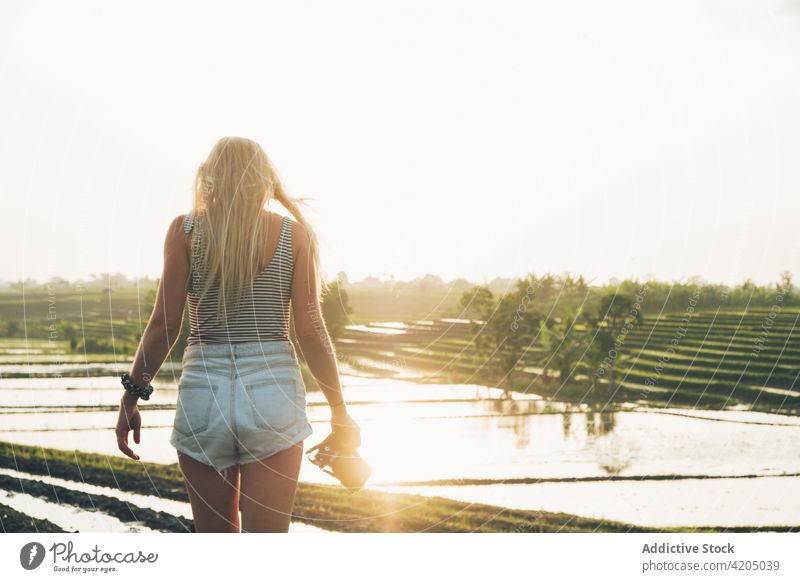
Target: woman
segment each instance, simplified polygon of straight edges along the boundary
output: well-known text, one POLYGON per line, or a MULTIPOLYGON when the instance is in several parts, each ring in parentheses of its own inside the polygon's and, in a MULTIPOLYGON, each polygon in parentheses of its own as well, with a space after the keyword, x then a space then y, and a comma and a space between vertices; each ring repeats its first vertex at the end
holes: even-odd
POLYGON ((350 447, 360 445, 359 428, 349 415, 342 394, 336 359, 320 308, 319 254, 315 235, 295 203, 286 194, 268 157, 257 143, 242 137, 221 138, 195 175, 193 212, 176 217, 169 227, 164 246, 164 267, 152 314, 137 351, 121 402, 116 432, 119 449, 133 459, 140 459, 127 443, 130 430, 139 444, 142 424, 137 399, 149 396, 147 388, 179 336, 185 303, 189 302, 190 332, 184 354, 174 423, 169 442, 176 447, 180 467, 185 479, 197 532, 288 532, 305 438, 313 432, 306 416, 305 387, 288 329, 291 310, 297 339, 310 370, 331 407, 331 423, 334 434, 350 447), (297 221, 266 210, 272 197, 284 206, 297 221))

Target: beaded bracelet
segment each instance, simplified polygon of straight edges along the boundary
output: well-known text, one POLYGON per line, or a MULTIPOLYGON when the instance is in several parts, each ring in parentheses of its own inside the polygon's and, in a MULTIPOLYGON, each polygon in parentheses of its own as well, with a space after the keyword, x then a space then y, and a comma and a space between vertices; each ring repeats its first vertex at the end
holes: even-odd
POLYGON ((153 391, 153 386, 149 385, 144 387, 136 385, 131 379, 127 372, 121 375, 121 383, 128 392, 140 397, 144 400, 149 400, 149 396, 153 391))

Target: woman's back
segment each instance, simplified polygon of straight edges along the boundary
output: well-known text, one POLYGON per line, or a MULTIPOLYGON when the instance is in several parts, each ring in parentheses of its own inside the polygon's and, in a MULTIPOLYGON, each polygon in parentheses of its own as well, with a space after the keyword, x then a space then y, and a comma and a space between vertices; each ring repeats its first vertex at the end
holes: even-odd
POLYGON ((270 221, 268 232, 274 231, 273 226, 280 224, 280 228, 277 243, 269 261, 246 288, 238 308, 227 313, 227 324, 223 318, 218 318, 217 303, 219 292, 219 281, 214 281, 203 298, 199 297, 207 274, 201 258, 203 254, 201 248, 204 243, 202 229, 196 229, 196 217, 191 213, 186 215, 183 224, 184 232, 198 238, 192 241, 192 260, 187 301, 189 310, 190 332, 187 341, 188 345, 203 343, 237 343, 241 342, 289 339, 289 320, 294 264, 292 250, 292 239, 293 221, 288 217, 280 217, 267 213, 266 219, 270 221))
POLYGON ((290 308, 297 342, 309 371, 331 408, 331 428, 337 436, 337 446, 356 448, 360 443, 358 427, 347 412, 333 347, 322 316, 318 239, 294 199, 286 194, 273 167, 258 143, 243 137, 221 138, 195 174, 193 211, 172 220, 164 245, 164 267, 150 321, 144 333, 127 380, 116 429, 118 448, 131 458, 140 459, 127 443, 131 429, 138 444, 142 424, 137 404, 179 337, 185 307, 189 308, 190 336, 183 356, 176 411, 170 443, 175 446, 191 502, 195 531, 288 531, 305 438, 313 432, 306 414, 304 379, 289 332, 290 308), (272 200, 282 205, 295 220, 266 210, 272 200), (220 476, 231 486, 222 488, 220 476))

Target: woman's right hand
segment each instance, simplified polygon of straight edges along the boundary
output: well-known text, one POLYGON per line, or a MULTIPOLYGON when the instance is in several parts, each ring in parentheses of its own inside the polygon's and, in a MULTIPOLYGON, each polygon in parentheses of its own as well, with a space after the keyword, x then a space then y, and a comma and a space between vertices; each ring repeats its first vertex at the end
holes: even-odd
POLYGON ((334 437, 345 449, 355 449, 359 447, 361 443, 359 427, 346 410, 341 412, 334 408, 331 418, 331 426, 334 437))

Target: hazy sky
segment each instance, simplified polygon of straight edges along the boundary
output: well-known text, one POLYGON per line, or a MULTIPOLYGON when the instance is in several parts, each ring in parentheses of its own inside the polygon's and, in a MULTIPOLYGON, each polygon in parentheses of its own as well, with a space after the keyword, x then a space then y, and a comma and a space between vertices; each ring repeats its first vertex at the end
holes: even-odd
POLYGON ((0 278, 82 277, 105 271, 159 276, 165 231, 171 219, 189 209, 193 173, 219 136, 242 134, 259 142, 274 162, 291 195, 312 197, 309 217, 318 228, 327 273, 345 270, 353 281, 368 275, 410 278, 428 273, 480 282, 498 276, 570 271, 603 281, 610 277, 649 276, 675 281, 694 275, 725 283, 774 281, 784 269, 800 274, 797 226, 800 213, 800 3, 787 1, 642 1, 453 2, 408 0, 392 4, 372 1, 212 3, 21 2, 0 4, 0 192, 0 278))

